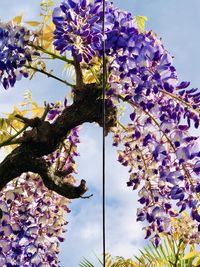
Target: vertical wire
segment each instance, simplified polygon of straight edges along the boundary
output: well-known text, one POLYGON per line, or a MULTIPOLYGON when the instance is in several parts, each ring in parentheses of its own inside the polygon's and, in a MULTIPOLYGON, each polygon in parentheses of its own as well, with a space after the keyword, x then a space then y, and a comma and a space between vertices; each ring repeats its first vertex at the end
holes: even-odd
POLYGON ((103 124, 102 143, 102 154, 103 152, 102 159, 102 204, 103 212, 102 216, 103 222, 103 248, 103 266, 106 267, 106 219, 106 207, 105 209, 106 201, 106 192, 105 188, 106 176, 106 164, 105 137, 106 129, 105 116, 106 112, 105 105, 105 97, 106 77, 106 69, 105 50, 105 0, 103 0, 103 8, 102 27, 102 33, 103 37, 102 42, 102 52, 103 70, 102 89, 102 94, 103 98, 102 105, 102 116, 103 124))

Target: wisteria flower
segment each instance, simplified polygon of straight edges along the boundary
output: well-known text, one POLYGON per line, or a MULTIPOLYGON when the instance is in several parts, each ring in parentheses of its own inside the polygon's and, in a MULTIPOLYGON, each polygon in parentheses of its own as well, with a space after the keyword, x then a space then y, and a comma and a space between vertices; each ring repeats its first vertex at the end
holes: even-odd
POLYGON ((60 51, 61 54, 67 51, 71 51, 73 56, 77 56, 79 61, 84 61, 87 63, 94 57, 96 53, 102 45, 102 31, 100 26, 99 28, 98 22, 101 22, 102 16, 102 0, 95 0, 93 5, 89 0, 83 0, 76 2, 72 0, 68 0, 63 2, 60 6, 54 9, 53 16, 53 21, 56 27, 56 29, 54 33, 56 41, 54 43, 56 49, 60 51))
POLYGON ((1 192, 0 201, 0 207, 3 213, 3 217, 1 218, 0 233, 1 238, 0 243, 0 265, 4 267, 5 263, 8 267, 16 266, 19 262, 23 266, 41 266, 56 267, 59 263, 58 257, 59 247, 59 243, 64 240, 63 235, 65 231, 64 227, 67 223, 64 217, 66 211, 70 212, 67 206, 68 200, 47 189, 44 185, 40 177, 31 173, 28 173, 23 175, 16 180, 9 183, 5 189, 1 192))
POLYGON ((28 45, 29 40, 30 36, 29 32, 22 27, 16 25, 6 24, 1 23, 0 26, 0 81, 5 89, 7 89, 14 86, 16 81, 21 79, 23 77, 28 77, 28 72, 22 67, 28 62, 32 62, 32 53, 28 45))

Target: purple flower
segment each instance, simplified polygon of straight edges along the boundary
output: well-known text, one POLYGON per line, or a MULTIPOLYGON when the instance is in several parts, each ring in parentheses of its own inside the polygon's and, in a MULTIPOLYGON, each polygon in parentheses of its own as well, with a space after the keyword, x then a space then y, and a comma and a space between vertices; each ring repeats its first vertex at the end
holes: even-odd
POLYGON ((22 27, 16 25, 2 24, 0 27, 0 81, 5 89, 7 89, 14 86, 16 81, 21 79, 23 77, 28 77, 28 73, 24 70, 23 66, 28 62, 32 62, 32 55, 33 53, 28 45, 30 35, 29 31, 26 30, 22 27))
MULTIPOLYGON (((194 166, 193 170, 196 174, 200 174, 200 161, 197 161, 194 166)), ((199 191, 196 192, 200 192, 200 188, 199 191)))
POLYGON ((56 49, 62 54, 67 51, 71 51, 73 56, 77 56, 79 61, 85 61, 87 64, 95 56, 97 51, 101 48, 102 44, 102 35, 101 24, 102 18, 101 14, 102 10, 102 1, 95 0, 93 5, 89 0, 82 0, 77 3, 71 0, 66 0, 58 7, 54 9, 53 16, 53 21, 56 27, 54 34, 54 38, 57 40, 54 43, 56 49))
POLYGON ((190 82, 188 82, 184 81, 180 83, 177 87, 177 89, 183 89, 187 88, 190 84, 190 82))
POLYGON ((171 198, 174 199, 178 199, 182 201, 184 198, 184 192, 183 188, 177 187, 179 186, 174 186, 171 191, 171 198))
POLYGON ((64 231, 64 227, 66 223, 64 216, 67 210, 66 205, 68 201, 64 198, 47 190, 39 176, 32 174, 24 175, 18 178, 17 186, 15 181, 10 182, 1 193, 0 200, 0 207, 3 212, 3 217, 0 226, 1 235, 0 246, 0 266, 15 266, 17 262, 25 266, 50 266, 48 262, 51 262, 51 266, 58 266, 58 262, 59 240, 61 235, 64 231), (15 191, 15 200, 11 193, 11 192, 15 191), (8 203, 6 199, 13 199, 12 201, 8 203), (8 217, 7 212, 9 212, 9 221, 7 221, 8 217), (60 210, 56 210, 58 206, 60 210), (55 218, 55 211, 56 213, 56 221, 55 218))
POLYGON ((161 241, 160 237, 157 235, 156 235, 154 239, 155 245, 157 247, 160 245, 161 241))
POLYGON ((140 209, 138 209, 137 214, 137 221, 144 221, 146 219, 146 215, 145 212, 140 209))

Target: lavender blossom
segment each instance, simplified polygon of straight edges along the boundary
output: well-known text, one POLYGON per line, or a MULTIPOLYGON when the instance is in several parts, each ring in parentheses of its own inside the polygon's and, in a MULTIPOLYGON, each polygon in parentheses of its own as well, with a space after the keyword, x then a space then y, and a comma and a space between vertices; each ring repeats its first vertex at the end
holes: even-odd
POLYGON ((54 267, 59 266, 58 254, 59 252, 59 243, 64 240, 63 235, 65 231, 64 227, 67 223, 64 217, 66 211, 70 211, 67 206, 68 200, 47 189, 44 185, 40 177, 31 173, 27 173, 9 183, 1 193, 0 200, 0 207, 3 212, 3 217, 1 218, 0 233, 1 237, 0 244, 1 249, 0 254, 0 266, 15 266, 19 263, 23 266, 49 266, 54 267))
POLYGON ((76 2, 72 0, 68 0, 63 2, 60 6, 54 9, 53 16, 53 21, 56 27, 56 29, 54 33, 56 41, 54 43, 56 49, 62 54, 66 51, 71 51, 73 56, 77 56, 79 61, 85 61, 87 64, 96 54, 96 53, 102 45, 102 36, 101 27, 99 27, 98 22, 101 22, 102 18, 102 0, 95 0, 93 5, 89 0, 83 0, 76 2))
POLYGON ((0 24, 0 82, 6 90, 7 89, 14 86, 16 81, 21 79, 23 77, 28 77, 28 72, 24 68, 25 64, 32 61, 32 53, 28 45, 30 35, 29 31, 26 30, 22 27, 16 25, 4 24, 0 24))

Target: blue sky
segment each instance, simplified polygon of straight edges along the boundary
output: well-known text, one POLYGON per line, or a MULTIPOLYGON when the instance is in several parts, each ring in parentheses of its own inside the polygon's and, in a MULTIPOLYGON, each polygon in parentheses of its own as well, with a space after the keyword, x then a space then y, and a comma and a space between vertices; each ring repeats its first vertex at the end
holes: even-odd
MULTIPOLYGON (((67 217, 69 223, 67 227, 66 241, 62 246, 62 250, 60 258, 62 267, 76 267, 83 256, 95 260, 94 251, 97 255, 101 256, 102 230, 101 185, 101 138, 102 130, 94 125, 83 125, 81 132, 81 137, 82 143, 80 146, 79 173, 78 177, 86 179, 90 189, 90 193, 94 193, 94 197, 86 200, 75 200, 71 205, 72 212, 67 217)), ((200 24, 200 15, 199 17, 200 4, 200 0, 114 0, 114 3, 121 8, 131 12, 136 15, 146 15, 148 18, 147 29, 151 29, 158 34, 162 38, 164 43, 167 48, 175 58, 175 63, 180 79, 191 81, 191 86, 198 87, 200 84, 200 36, 199 32, 200 24)), ((110 138, 108 136, 107 147, 107 184, 107 251, 111 252, 115 255, 122 255, 128 257, 138 253, 138 248, 142 246, 143 240, 142 225, 136 222, 135 216, 138 205, 136 193, 126 187, 126 182, 128 178, 127 170, 117 162, 117 156, 115 151, 112 147, 110 138)), ((45 100, 49 102, 57 100, 62 100, 67 93, 66 88, 58 83, 39 75, 31 81, 25 80, 18 82, 17 86, 13 89, 6 91, 2 88, 0 90, 0 112, 11 110, 13 105, 22 101, 24 92, 28 89, 32 91, 34 98, 41 103, 45 100)), ((23 0, 0 0, 0 18, 5 21, 23 12, 26 20, 33 20, 37 18, 39 13, 39 5, 41 1, 23 0)))

